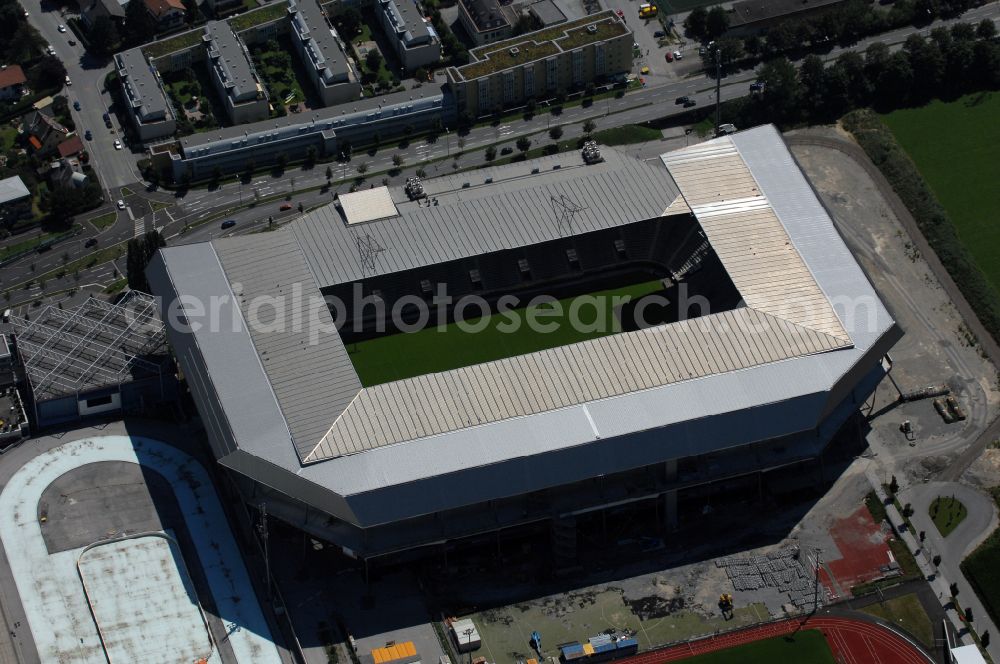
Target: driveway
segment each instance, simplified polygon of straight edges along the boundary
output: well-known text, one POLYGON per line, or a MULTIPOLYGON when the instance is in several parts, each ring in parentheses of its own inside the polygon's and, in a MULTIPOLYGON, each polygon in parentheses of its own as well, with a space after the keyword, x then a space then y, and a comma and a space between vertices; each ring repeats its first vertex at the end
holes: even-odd
MULTIPOLYGON (((929 561, 937 553, 942 559, 940 568, 947 580, 957 583, 959 589, 958 602, 963 607, 972 607, 974 620, 973 625, 978 633, 988 630, 995 636, 998 632, 960 568, 961 561, 994 531, 998 524, 997 508, 991 497, 969 486, 952 482, 931 482, 906 488, 897 495, 901 504, 910 503, 915 513, 909 518, 917 533, 925 531, 924 554, 929 561), (953 496, 967 507, 967 517, 946 537, 942 537, 930 518, 929 507, 937 496, 953 496)), ((1000 641, 994 641, 988 650, 995 661, 1000 656, 1000 641)))

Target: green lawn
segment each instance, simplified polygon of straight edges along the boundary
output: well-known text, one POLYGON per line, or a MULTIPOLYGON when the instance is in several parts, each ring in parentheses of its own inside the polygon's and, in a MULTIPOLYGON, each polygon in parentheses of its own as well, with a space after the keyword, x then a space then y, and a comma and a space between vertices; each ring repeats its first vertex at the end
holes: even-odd
POLYGON ((593 139, 602 144, 612 146, 638 143, 659 140, 662 138, 660 131, 652 128, 639 125, 625 125, 617 127, 598 131, 593 134, 593 139))
POLYGON ((295 104, 306 100, 302 86, 298 79, 294 70, 291 43, 287 38, 266 43, 250 51, 255 66, 271 96, 271 102, 274 106, 295 104), (289 95, 293 97, 286 102, 285 100, 289 95))
POLYGON ((98 230, 102 230, 114 224, 117 218, 117 212, 111 212, 92 218, 88 220, 91 224, 98 228, 98 230))
POLYGON ((45 242, 70 233, 80 226, 75 224, 71 230, 54 233, 43 233, 31 236, 30 238, 20 240, 0 247, 0 261, 16 255, 36 248, 45 242))
POLYGON ((989 92, 966 96, 949 103, 935 101, 921 108, 896 111, 882 117, 900 144, 911 157, 934 193, 951 217, 963 242, 994 287, 1000 290, 1000 225, 995 222, 1000 213, 1000 135, 1000 92, 989 92))
POLYGON ((412 333, 400 333, 347 345, 348 352, 363 384, 369 386, 425 374, 444 371, 570 344, 621 331, 612 303, 615 295, 634 299, 659 291, 663 284, 654 280, 621 288, 591 293, 598 299, 585 306, 582 299, 574 312, 581 325, 579 331, 568 324, 573 301, 587 296, 560 300, 562 313, 546 312, 552 305, 541 305, 511 310, 485 318, 470 318, 461 325, 470 331, 464 330, 456 323, 440 327, 431 327, 412 333), (530 316, 537 316, 538 323, 558 328, 547 332, 533 330, 527 323, 530 316))
MULTIPOLYGON (((991 534, 979 547, 962 562, 961 567, 963 572, 973 587, 995 623, 1000 619, 1000 528, 996 528, 991 534)), ((1000 487, 993 487, 991 492, 995 501, 1000 505, 1000 487)))
POLYGON ((952 496, 939 496, 932 503, 929 509, 929 513, 935 525, 943 537, 947 537, 964 519, 967 515, 967 510, 963 503, 959 501, 952 496))
POLYGON ((783 662, 798 664, 835 664, 835 660, 823 634, 819 630, 803 630, 794 636, 776 637, 725 650, 680 660, 688 664, 771 664, 783 662))
POLYGON ((0 152, 6 152, 14 147, 14 144, 18 135, 17 128, 9 124, 3 124, 0 128, 0 152))
POLYGON ((930 649, 934 649, 934 629, 929 617, 915 594, 909 594, 862 608, 861 612, 881 618, 894 625, 901 627, 930 649))

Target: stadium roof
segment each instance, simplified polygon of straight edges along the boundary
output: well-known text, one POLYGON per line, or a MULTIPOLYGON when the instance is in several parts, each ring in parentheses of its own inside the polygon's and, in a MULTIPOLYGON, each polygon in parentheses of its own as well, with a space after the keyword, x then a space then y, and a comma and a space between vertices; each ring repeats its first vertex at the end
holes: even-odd
MULTIPOLYGON (((895 326, 774 128, 762 127, 664 155, 665 169, 602 148, 605 163, 585 166, 578 155, 562 155, 424 181, 427 202, 409 202, 400 188, 389 188, 400 216, 349 228, 331 206, 314 211, 281 232, 164 249, 149 278, 161 290, 207 299, 235 294, 237 327, 222 333, 193 332, 205 363, 199 380, 211 380, 240 450, 284 468, 311 483, 351 499, 352 520, 377 524, 500 495, 513 495, 574 479, 574 469, 504 474, 502 480, 477 473, 475 487, 459 496, 426 490, 422 480, 587 445, 625 435, 699 421, 700 432, 678 430, 669 440, 681 456, 813 426, 830 405, 825 394, 869 352, 889 341, 895 326), (451 260, 655 218, 691 209, 748 306, 698 318, 363 389, 338 334, 326 334, 311 346, 301 332, 245 331, 255 294, 317 293, 319 288, 451 260), (807 406, 774 418, 757 417, 753 427, 727 428, 717 416, 791 400, 807 406), (392 500, 376 497, 385 487, 395 487, 392 500), (848 301, 865 315, 832 305, 848 301), (563 214, 568 200, 577 211, 568 218, 563 214)), ((333 325, 324 301, 318 297, 275 314, 272 327, 292 329, 295 321, 317 316, 333 325)), ((655 450, 640 445, 598 453, 603 468, 636 467, 655 450)))

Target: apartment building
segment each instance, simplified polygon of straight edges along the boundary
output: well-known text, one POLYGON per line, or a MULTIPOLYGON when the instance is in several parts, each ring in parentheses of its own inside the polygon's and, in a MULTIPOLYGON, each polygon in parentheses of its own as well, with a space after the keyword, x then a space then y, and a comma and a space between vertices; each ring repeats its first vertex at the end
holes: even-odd
POLYGON ((125 102, 125 109, 141 140, 146 141, 173 135, 176 129, 176 120, 172 106, 162 85, 159 75, 138 47, 114 55, 114 59, 125 102))
POLYGON ((229 119, 234 125, 266 119, 269 115, 269 104, 267 95, 245 46, 233 32, 228 23, 221 21, 213 21, 208 24, 204 31, 203 39, 206 49, 208 67, 215 87, 224 104, 229 119))
POLYGON ((584 88, 588 83, 601 82, 631 69, 633 37, 631 30, 613 11, 609 10, 588 17, 470 50, 471 62, 460 67, 449 67, 447 74, 455 95, 458 109, 475 118, 503 108, 518 106, 531 99, 543 99, 584 88))
POLYGON ((459 14, 459 20, 474 43, 479 46, 510 38, 513 33, 514 24, 511 16, 497 0, 460 0, 458 4, 459 14))
POLYGON ((347 56, 344 44, 328 21, 325 13, 314 0, 292 0, 289 5, 292 41, 308 72, 311 80, 325 107, 359 99, 361 92, 360 76, 347 56))
POLYGON ((402 67, 409 71, 432 65, 441 59, 441 46, 439 37, 429 22, 424 19, 413 0, 375 0, 375 10, 381 25, 392 44, 402 67))

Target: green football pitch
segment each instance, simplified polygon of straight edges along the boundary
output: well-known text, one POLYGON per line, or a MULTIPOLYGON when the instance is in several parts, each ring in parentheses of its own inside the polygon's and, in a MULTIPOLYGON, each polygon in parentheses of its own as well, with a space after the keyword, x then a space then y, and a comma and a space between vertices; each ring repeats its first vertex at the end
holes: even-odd
POLYGON ((729 649, 681 660, 684 664, 772 664, 785 662, 789 664, 837 664, 824 636, 817 630, 804 630, 793 636, 781 636, 755 642, 729 649))
POLYGON ((430 373, 445 371, 575 343, 622 331, 614 309, 615 296, 633 300, 662 290, 661 282, 655 280, 560 300, 557 304, 543 304, 500 312, 488 317, 469 318, 461 323, 430 327, 412 333, 399 333, 346 345, 349 355, 363 385, 370 386, 430 373), (552 330, 546 331, 528 323, 531 318, 552 330), (570 325, 573 320, 580 325, 570 325))
POLYGON ((972 254, 977 264, 996 289, 1000 290, 1000 205, 1000 114, 1000 92, 970 94, 951 102, 934 101, 920 108, 899 110, 884 116, 883 120, 912 159, 955 225, 962 241, 972 254))

